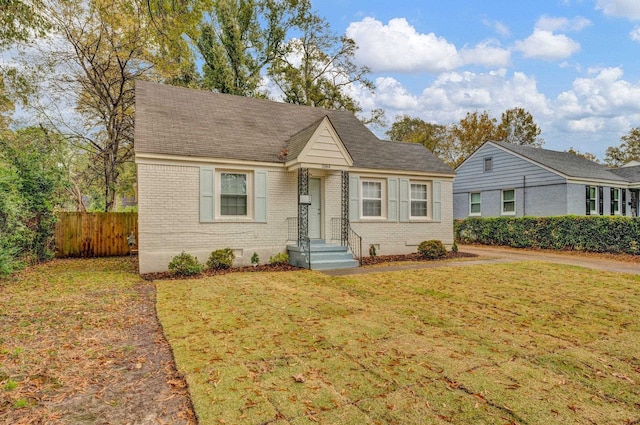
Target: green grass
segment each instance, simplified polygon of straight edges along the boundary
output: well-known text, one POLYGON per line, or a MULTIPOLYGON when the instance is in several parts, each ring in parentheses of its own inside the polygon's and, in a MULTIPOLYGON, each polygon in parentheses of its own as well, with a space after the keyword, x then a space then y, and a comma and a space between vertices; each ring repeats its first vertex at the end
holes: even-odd
POLYGON ((200 423, 255 424, 367 424, 511 424, 619 424, 640 422, 640 277, 596 272, 575 267, 528 262, 524 263, 381 273, 335 278, 315 272, 229 274, 197 280, 158 281, 157 310, 180 371, 185 374, 200 423))

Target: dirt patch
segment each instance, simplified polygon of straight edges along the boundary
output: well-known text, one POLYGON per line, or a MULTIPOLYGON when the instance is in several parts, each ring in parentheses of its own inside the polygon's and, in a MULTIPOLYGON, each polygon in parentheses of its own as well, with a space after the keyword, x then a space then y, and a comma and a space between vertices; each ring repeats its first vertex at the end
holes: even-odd
POLYGON ((140 280, 134 273, 129 260, 121 258, 106 259, 58 260, 29 269, 8 281, 0 281, 0 302, 9 308, 0 311, 0 424, 169 424, 188 425, 197 423, 184 380, 176 370, 171 349, 164 336, 155 311, 156 288, 153 283, 140 280))
POLYGON ((92 382, 84 391, 61 403, 58 408, 65 412, 61 418, 73 424, 197 424, 189 396, 186 383, 176 370, 171 349, 164 336, 155 312, 155 286, 144 282, 135 289, 139 292, 139 302, 132 306, 132 313, 139 318, 139 322, 127 329, 128 339, 119 342, 131 355, 124 354, 102 360, 105 364, 100 376, 87 377, 92 382))

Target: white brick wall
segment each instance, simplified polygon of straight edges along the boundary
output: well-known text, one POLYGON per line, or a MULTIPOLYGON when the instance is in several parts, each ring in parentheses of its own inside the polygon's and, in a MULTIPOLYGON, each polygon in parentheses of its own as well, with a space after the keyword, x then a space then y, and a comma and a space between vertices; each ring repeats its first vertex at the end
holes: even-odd
MULTIPOLYGON (((287 217, 297 217, 297 172, 288 172, 280 168, 268 168, 268 223, 256 223, 252 221, 199 223, 199 163, 181 165, 177 163, 153 164, 142 161, 138 163, 139 255, 141 273, 165 271, 172 258, 183 250, 196 256, 204 263, 212 250, 230 247, 236 254, 235 265, 248 265, 253 252, 257 252, 262 263, 268 262, 270 256, 286 250, 288 231, 287 217)), ((378 255, 409 253, 416 251, 419 242, 430 239, 440 239, 447 245, 453 244, 453 221, 452 180, 439 179, 442 183, 442 221, 406 223, 395 222, 353 223, 353 229, 363 237, 363 251, 366 256, 370 244, 378 245, 378 255)), ((341 177, 339 173, 320 173, 323 183, 323 236, 328 242, 331 238, 331 219, 341 217, 341 177)))

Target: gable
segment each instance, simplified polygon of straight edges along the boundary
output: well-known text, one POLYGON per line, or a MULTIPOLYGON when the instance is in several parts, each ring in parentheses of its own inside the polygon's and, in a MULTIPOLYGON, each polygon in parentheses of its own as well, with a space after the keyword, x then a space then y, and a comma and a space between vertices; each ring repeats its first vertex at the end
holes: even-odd
POLYGON ((332 168, 343 169, 353 166, 353 161, 347 150, 327 117, 325 117, 317 126, 306 142, 303 146, 301 151, 296 158, 291 158, 287 164, 290 170, 301 166, 308 167, 332 168))

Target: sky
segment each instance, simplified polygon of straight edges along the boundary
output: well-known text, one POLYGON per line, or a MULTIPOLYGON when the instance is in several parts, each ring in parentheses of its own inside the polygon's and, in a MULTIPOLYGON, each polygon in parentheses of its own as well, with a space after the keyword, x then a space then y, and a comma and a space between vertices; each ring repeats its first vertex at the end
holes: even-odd
MULTIPOLYGON (((502 112, 517 107, 527 110, 541 129, 544 148, 562 151, 571 148, 603 158, 607 147, 621 145, 620 137, 640 125, 640 0, 536 0, 532 1, 482 0, 400 0, 390 1, 368 0, 312 0, 313 8, 330 22, 333 31, 353 38, 359 47, 355 62, 371 69, 369 77, 376 85, 374 93, 356 86, 351 93, 359 102, 365 113, 376 108, 383 108, 389 126, 399 116, 406 115, 439 124, 456 123, 469 112, 486 112, 499 120, 502 112)), ((379 137, 386 138, 385 129, 373 129, 379 137)))

